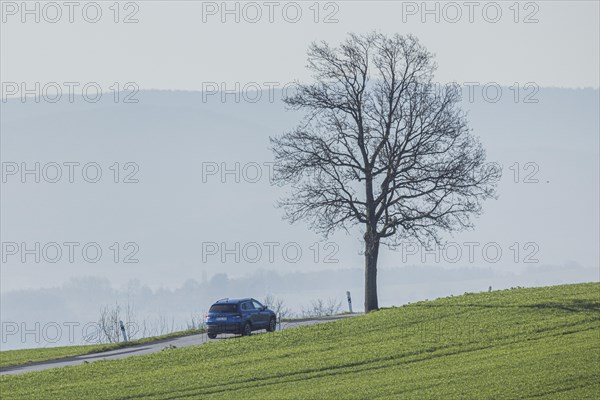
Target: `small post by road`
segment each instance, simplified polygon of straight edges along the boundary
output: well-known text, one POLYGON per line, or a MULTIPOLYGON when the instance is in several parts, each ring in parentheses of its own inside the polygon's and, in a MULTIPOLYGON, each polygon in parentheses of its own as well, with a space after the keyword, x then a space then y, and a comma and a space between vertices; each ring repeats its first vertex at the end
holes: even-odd
POLYGON ((124 324, 122 320, 120 320, 119 323, 121 331, 123 336, 124 342, 127 342, 128 340, 124 324))
POLYGON ((352 310, 352 304, 351 295, 350 291, 346 291, 347 298, 349 310, 350 313, 354 312, 352 310))

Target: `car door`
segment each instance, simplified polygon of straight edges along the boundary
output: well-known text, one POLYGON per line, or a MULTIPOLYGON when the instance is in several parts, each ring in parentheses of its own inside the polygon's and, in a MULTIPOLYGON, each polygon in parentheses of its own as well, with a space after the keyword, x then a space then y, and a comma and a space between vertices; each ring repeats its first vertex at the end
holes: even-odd
POLYGON ((247 319, 251 322, 252 326, 256 327, 260 327, 261 326, 261 322, 259 312, 259 310, 255 308, 254 304, 250 301, 247 301, 241 304, 241 306, 244 314, 247 319))
POLYGON ((258 311, 259 318, 261 327, 265 328, 268 326, 269 322, 269 318, 270 316, 263 305, 256 300, 252 300, 253 307, 258 311))

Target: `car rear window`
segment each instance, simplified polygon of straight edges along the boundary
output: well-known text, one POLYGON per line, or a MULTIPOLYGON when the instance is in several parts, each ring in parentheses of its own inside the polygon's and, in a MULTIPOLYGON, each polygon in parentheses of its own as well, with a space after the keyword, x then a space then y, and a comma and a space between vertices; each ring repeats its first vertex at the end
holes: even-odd
POLYGON ((209 312, 224 313, 232 313, 237 312, 237 304, 216 304, 212 305, 209 311, 209 312))

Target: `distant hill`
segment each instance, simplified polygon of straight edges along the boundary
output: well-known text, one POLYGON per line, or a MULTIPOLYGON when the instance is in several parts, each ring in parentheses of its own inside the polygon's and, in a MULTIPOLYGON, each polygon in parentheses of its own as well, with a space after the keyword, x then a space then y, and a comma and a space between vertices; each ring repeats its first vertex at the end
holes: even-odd
MULTIPOLYGON (((281 219, 282 212, 274 208, 274 202, 287 191, 269 183, 269 137, 294 128, 302 116, 283 107, 280 91, 262 93, 260 102, 251 103, 227 94, 224 103, 219 95, 206 96, 199 92, 140 91, 137 104, 114 103, 111 94, 105 94, 99 103, 87 103, 77 96, 71 104, 65 95, 59 103, 11 100, 1 104, 1 162, 25 163, 31 169, 37 161, 42 168, 50 163, 79 162, 73 183, 68 182, 68 167, 63 166, 61 179, 56 183, 31 184, 34 178, 30 173, 22 185, 19 174, 7 176, 2 188, 2 240, 13 242, 99 242, 105 254, 99 263, 82 262, 81 257, 70 263, 65 255, 55 263, 21 262, 18 256, 9 258, 3 266, 3 290, 60 284, 72 276, 106 276, 113 284, 124 284, 131 278, 139 278, 153 286, 166 285, 174 288, 190 277, 199 280, 202 268, 210 275, 221 272, 239 276, 257 268, 278 269, 284 273, 300 270, 362 266, 358 233, 336 235, 329 239, 338 246, 333 264, 323 264, 324 249, 315 263, 312 245, 322 239, 302 225, 290 226, 281 219), (281 243, 275 258, 269 261, 266 248, 256 262, 228 257, 223 263, 219 253, 202 261, 202 242, 224 243, 229 246, 269 242, 281 243), (137 243, 139 264, 114 263, 109 247, 116 241, 122 245, 131 241, 137 243), (87 183, 80 174, 85 163, 98 163, 103 174, 97 183, 87 183), (304 253, 298 262, 285 259, 279 250, 285 243, 299 243, 304 253), (122 183, 128 178, 138 179, 140 183, 122 183)), ((463 108, 469 111, 470 125, 487 148, 488 159, 505 167, 497 201, 488 201, 474 231, 462 233, 451 239, 458 242, 500 243, 504 255, 494 263, 480 257, 470 262, 466 251, 457 262, 424 260, 417 253, 402 264, 428 264, 493 267, 504 271, 533 266, 522 261, 530 254, 536 265, 560 265, 573 262, 586 267, 598 267, 599 218, 599 91, 542 88, 530 99, 538 103, 524 103, 526 92, 522 91, 516 104, 513 90, 502 88, 502 96, 497 103, 486 102, 478 88, 471 103, 466 97, 463 108), (516 241, 519 251, 510 248, 516 241)), ((398 253, 382 252, 381 267, 395 266, 398 253)), ((120 262, 127 252, 121 248, 120 262)))

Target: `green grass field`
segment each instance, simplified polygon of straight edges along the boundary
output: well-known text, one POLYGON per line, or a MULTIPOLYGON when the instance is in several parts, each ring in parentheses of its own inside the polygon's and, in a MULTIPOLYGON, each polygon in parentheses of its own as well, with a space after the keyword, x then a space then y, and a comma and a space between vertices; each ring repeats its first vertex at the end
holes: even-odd
POLYGON ((220 341, 196 347, 176 349, 117 361, 101 361, 88 364, 0 378, 1 399, 174 399, 396 399, 400 398, 415 399, 508 399, 525 398, 548 399, 597 399, 600 392, 600 284, 594 283, 529 289, 517 289, 452 297, 383 310, 360 317, 286 331, 220 341))
POLYGON ((192 330, 181 331, 168 334, 124 342, 104 344, 96 344, 72 346, 66 346, 32 349, 0 351, 0 367, 4 367, 61 358, 90 354, 106 351, 129 347, 142 344, 159 341, 167 339, 195 334, 203 332, 203 330, 191 329, 192 330))

